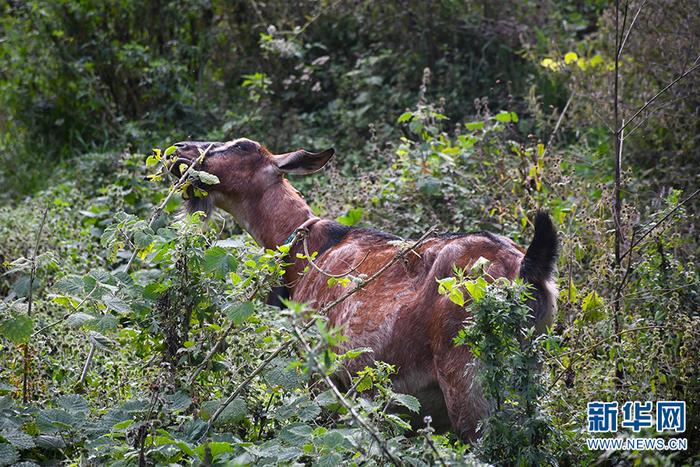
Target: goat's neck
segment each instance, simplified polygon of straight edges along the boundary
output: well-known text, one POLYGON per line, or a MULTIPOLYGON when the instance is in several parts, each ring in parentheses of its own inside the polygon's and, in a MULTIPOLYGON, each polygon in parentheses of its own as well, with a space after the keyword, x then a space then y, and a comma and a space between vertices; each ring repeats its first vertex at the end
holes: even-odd
POLYGON ((217 199, 217 206, 229 212, 236 220, 256 241, 260 245, 269 249, 274 249, 278 246, 284 244, 291 233, 309 218, 313 217, 312 211, 301 195, 290 185, 288 181, 284 180, 266 189, 256 197, 251 196, 241 199, 233 199, 223 196, 217 199))

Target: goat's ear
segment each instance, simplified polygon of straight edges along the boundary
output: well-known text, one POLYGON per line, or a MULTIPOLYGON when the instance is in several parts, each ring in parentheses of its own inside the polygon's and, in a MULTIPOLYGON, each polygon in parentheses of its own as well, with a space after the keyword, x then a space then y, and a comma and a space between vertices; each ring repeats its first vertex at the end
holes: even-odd
POLYGON ((333 147, 321 152, 315 153, 300 149, 296 151, 284 154, 274 156, 275 163, 280 170, 285 173, 300 174, 310 174, 318 171, 326 165, 335 152, 333 147))

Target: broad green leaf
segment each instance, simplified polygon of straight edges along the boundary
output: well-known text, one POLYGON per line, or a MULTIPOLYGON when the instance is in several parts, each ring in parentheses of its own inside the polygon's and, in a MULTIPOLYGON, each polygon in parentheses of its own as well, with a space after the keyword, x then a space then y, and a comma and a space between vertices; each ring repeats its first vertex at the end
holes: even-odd
POLYGON ((477 281, 467 281, 465 284, 466 289, 474 301, 474 302, 478 302, 485 297, 486 293, 485 291, 485 287, 477 281))
POLYGON ((73 275, 67 275, 57 281, 54 287, 59 291, 71 295, 80 295, 84 290, 84 282, 81 276, 73 275))
POLYGON ((63 431, 75 430, 82 425, 81 421, 72 416, 69 412, 63 409, 46 409, 39 412, 36 421, 37 426, 41 431, 43 433, 55 433, 63 431))
POLYGON ((514 112, 502 111, 497 114, 494 117, 496 121, 507 123, 516 123, 520 120, 519 119, 518 115, 514 112))
POLYGON ((4 438, 8 442, 14 446, 19 449, 30 449, 36 446, 35 445, 33 438, 25 432, 13 429, 5 429, 0 432, 0 438, 4 438))
POLYGON ((472 131, 479 130, 484 128, 485 124, 482 120, 477 122, 470 122, 465 124, 467 130, 472 131))
POLYGON ((200 458, 204 459, 205 453, 208 449, 213 459, 216 459, 216 457, 229 452, 233 452, 233 444, 222 441, 211 441, 197 447, 194 451, 200 458))
POLYGON ((192 170, 190 175, 198 179, 203 183, 207 185, 212 185, 219 184, 220 182, 219 178, 216 176, 207 172, 202 171, 192 170))
POLYGON ((569 52, 565 54, 564 58, 564 62, 567 64, 569 64, 577 61, 578 59, 578 55, 574 52, 569 52))
POLYGON ((313 432, 313 428, 308 425, 299 423, 295 424, 289 425, 283 429, 279 436, 280 439, 292 445, 301 445, 311 439, 313 432))
POLYGON ((225 249, 215 245, 207 250, 204 255, 204 270, 207 272, 211 272, 215 273, 220 277, 236 270, 237 266, 237 260, 225 249))
POLYGON ((16 344, 26 343, 33 332, 34 324, 33 320, 26 315, 22 314, 16 314, 0 323, 0 336, 9 340, 16 344))
POLYGON ((90 342, 103 349, 111 349, 114 345, 114 341, 113 341, 100 333, 95 331, 89 331, 89 338, 90 342))
POLYGON ((463 294, 459 288, 455 288, 450 291, 449 296, 450 301, 460 306, 464 306, 465 302, 463 294))
POLYGON ((102 299, 105 306, 109 309, 121 314, 125 314, 131 311, 129 305, 123 300, 115 295, 110 293, 105 295, 102 299))
POLYGON ((129 419, 118 423, 111 427, 115 430, 122 430, 127 428, 133 424, 134 420, 129 419))
POLYGON ((342 464, 342 458, 339 454, 335 453, 329 453, 331 454, 326 454, 320 457, 314 464, 315 467, 334 467, 338 466, 342 464))
MULTIPOLYGON (((215 422, 215 425, 230 424, 234 424, 244 419, 248 413, 248 410, 245 402, 242 398, 237 397, 225 408, 215 422)), ((202 414, 205 419, 209 419, 221 405, 224 401, 224 399, 217 400, 209 401, 203 403, 201 409, 202 414)))
POLYGON ((178 391, 173 394, 165 397, 171 411, 182 411, 188 409, 192 404, 192 399, 190 395, 183 391, 178 391))
POLYGON ((57 450, 67 447, 62 437, 50 435, 42 435, 44 434, 38 436, 34 439, 36 446, 45 449, 57 450))
POLYGON ((95 317, 89 314, 81 312, 77 312, 70 315, 66 320, 66 324, 70 327, 79 327, 87 323, 96 319, 95 317))
POLYGON ((358 223, 362 218, 363 212, 364 212, 363 208, 359 207, 357 208, 353 208, 349 210, 346 214, 335 219, 340 223, 347 226, 352 226, 358 223))
POLYGON ((270 364, 264 374, 265 381, 271 386, 280 386, 289 390, 297 387, 302 384, 305 379, 303 375, 298 373, 295 368, 289 368, 289 361, 281 358, 275 358, 270 364))
POLYGON ((582 301, 582 310, 584 314, 584 319, 588 321, 595 322, 602 320, 604 317, 603 311, 604 309, 604 303, 602 298, 598 295, 596 291, 591 291, 582 301))
POLYGON ((165 151, 163 155, 165 156, 163 157, 167 157, 174 153, 177 149, 177 147, 173 145, 174 146, 169 146, 165 151))
POLYGON ((420 403, 418 399, 411 395, 398 393, 394 395, 392 399, 404 407, 415 413, 418 413, 420 409, 420 403))
POLYGON ((239 325, 246 321, 249 317, 253 315, 254 311, 254 306, 252 302, 245 302, 234 305, 230 305, 224 310, 228 318, 233 321, 237 325, 239 325))
POLYGON ((473 264, 470 269, 470 274, 475 275, 480 275, 484 274, 488 267, 491 263, 491 261, 481 255, 473 264))
POLYGON ((83 396, 76 394, 66 394, 68 395, 63 395, 57 398, 57 405, 62 408, 69 412, 89 412, 88 404, 86 400, 83 396))
POLYGON ((13 464, 18 460, 19 456, 17 449, 13 445, 9 444, 2 443, 0 446, 0 466, 7 466, 13 464))
POLYGON ((398 123, 402 123, 406 122, 410 120, 414 117, 414 114, 412 112, 408 111, 400 115, 397 120, 398 123))
POLYGON ((424 127, 423 123, 419 120, 418 120, 413 119, 409 124, 409 129, 412 133, 416 134, 420 134, 424 127))

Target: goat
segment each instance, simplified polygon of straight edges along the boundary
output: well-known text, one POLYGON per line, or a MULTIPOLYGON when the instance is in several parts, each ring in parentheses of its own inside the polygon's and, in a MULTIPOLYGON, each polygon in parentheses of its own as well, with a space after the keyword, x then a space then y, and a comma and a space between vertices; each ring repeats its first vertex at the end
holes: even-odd
MULTIPOLYGON (((393 380, 394 390, 413 395, 420 401, 423 415, 430 415, 437 429, 446 430, 451 426, 463 440, 478 438, 477 425, 488 414, 489 406, 474 378, 473 356, 465 346, 454 346, 453 339, 467 318, 465 310, 439 294, 436 280, 453 275, 453 265, 466 268, 482 256, 490 261, 485 272, 493 278, 505 277, 511 280, 519 276, 534 286, 533 300, 529 302, 538 330, 550 324, 555 310, 557 290, 552 279, 558 248, 557 234, 549 216, 541 211, 536 217, 534 238, 526 252, 510 239, 489 233, 429 237, 401 262, 394 263, 382 276, 330 310, 328 318, 331 324, 340 327, 346 339, 341 350, 369 346, 373 351, 348 362, 345 367, 351 375, 378 359, 396 366, 397 372, 393 380)), ((306 269, 309 261, 296 256, 302 247, 297 242, 290 251, 284 282, 287 294, 292 299, 318 308, 338 298, 345 290, 341 287, 328 287, 326 276, 319 270, 338 275, 354 265, 357 274, 371 275, 396 255, 398 237, 371 229, 346 227, 334 221, 315 217, 307 203, 285 178, 284 174, 308 174, 321 170, 334 154, 333 148, 315 154, 303 149, 275 156, 257 142, 243 138, 223 143, 187 142, 177 143, 175 172, 184 164, 194 164, 203 150, 209 148, 200 168, 219 177, 219 184, 203 186, 210 194, 203 198, 189 197, 186 206, 189 211, 205 211, 208 215, 215 206, 229 212, 242 227, 262 246, 272 249, 284 244, 299 228, 306 229, 305 244, 309 251, 319 252, 314 262, 319 267, 306 269)))

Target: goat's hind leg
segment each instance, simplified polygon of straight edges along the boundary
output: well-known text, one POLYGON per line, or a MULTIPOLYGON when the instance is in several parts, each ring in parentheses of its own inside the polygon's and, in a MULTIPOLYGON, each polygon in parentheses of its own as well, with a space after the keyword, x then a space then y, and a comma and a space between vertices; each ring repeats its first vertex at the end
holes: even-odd
POLYGON ((434 361, 439 385, 444 397, 450 422, 456 434, 464 441, 473 441, 481 435, 477 430, 478 423, 488 416, 489 406, 483 395, 481 387, 476 379, 476 369, 474 358, 465 346, 452 346, 447 351, 435 356, 434 361))

